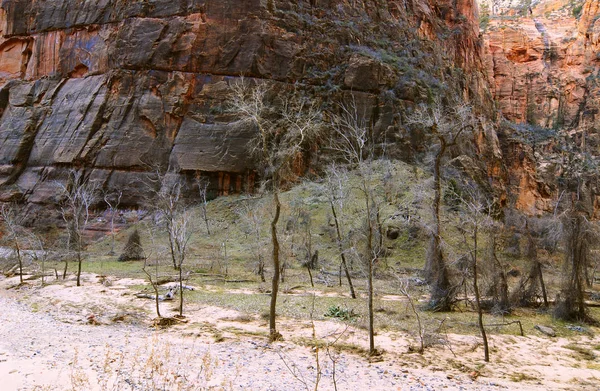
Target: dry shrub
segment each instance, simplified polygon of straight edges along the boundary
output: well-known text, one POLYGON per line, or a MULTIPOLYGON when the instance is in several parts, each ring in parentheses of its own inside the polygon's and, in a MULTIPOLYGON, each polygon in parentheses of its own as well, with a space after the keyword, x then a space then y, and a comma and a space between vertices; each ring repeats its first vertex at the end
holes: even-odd
POLYGON ((121 255, 119 256, 118 261, 122 262, 123 261, 137 260, 141 260, 145 258, 143 248, 142 248, 140 236, 138 231, 136 228, 130 235, 121 255))
POLYGON ((183 352, 168 342, 160 340, 156 335, 141 347, 134 349, 128 345, 123 349, 113 350, 108 345, 100 362, 86 361, 85 366, 79 362, 77 351, 72 364, 71 381, 72 391, 89 390, 93 380, 100 390, 145 390, 150 391, 167 390, 188 391, 202 389, 206 389, 213 376, 213 371, 217 363, 208 352, 201 354, 194 353, 193 349, 183 352), (89 368, 95 368, 94 373, 90 372, 89 368))

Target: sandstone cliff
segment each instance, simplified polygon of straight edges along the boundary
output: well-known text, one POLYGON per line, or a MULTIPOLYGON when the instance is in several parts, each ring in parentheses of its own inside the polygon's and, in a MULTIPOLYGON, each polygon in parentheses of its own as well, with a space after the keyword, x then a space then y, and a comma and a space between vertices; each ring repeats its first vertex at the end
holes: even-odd
MULTIPOLYGON (((569 168, 566 155, 576 154, 595 161, 600 147, 600 119, 597 112, 600 107, 600 12, 598 0, 572 2, 551 0, 532 3, 523 1, 500 1, 488 3, 490 22, 484 34, 487 67, 492 93, 499 109, 504 117, 517 125, 508 125, 500 135, 509 174, 508 185, 513 188, 515 207, 531 213, 552 210, 554 203, 560 196, 557 181, 569 168)), ((590 195, 597 205, 597 191, 590 195)))
POLYGON ((277 83, 310 85, 315 94, 327 97, 351 94, 367 109, 377 130, 399 134, 403 102, 412 102, 450 87, 483 108, 491 109, 485 78, 474 5, 471 0, 427 2, 420 0, 401 1, 383 0, 364 2, 344 0, 285 1, 261 0, 114 0, 92 1, 64 0, 3 0, 0 9, 0 115, 0 200, 18 199, 33 203, 50 202, 55 194, 54 179, 63 179, 68 168, 82 168, 107 189, 125 189, 124 203, 137 203, 140 180, 152 166, 175 167, 188 179, 195 175, 211 178, 213 190, 222 193, 252 187, 251 162, 243 151, 251 132, 238 124, 233 116, 224 110, 228 83, 240 74, 277 83))

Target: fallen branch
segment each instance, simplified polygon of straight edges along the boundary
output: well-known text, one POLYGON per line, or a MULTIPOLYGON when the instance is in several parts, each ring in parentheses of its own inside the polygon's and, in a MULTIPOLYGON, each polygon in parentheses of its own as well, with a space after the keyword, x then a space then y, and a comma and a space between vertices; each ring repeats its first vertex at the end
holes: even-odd
POLYGON ((3 273, 6 277, 11 277, 15 275, 16 275, 16 269, 17 269, 19 265, 17 264, 16 264, 13 266, 8 270, 3 273))
POLYGON ((153 320, 153 326, 156 327, 168 327, 176 324, 187 323, 188 323, 188 319, 181 317, 173 316, 175 317, 160 317, 153 320))
MULTIPOLYGON (((159 295, 158 298, 159 301, 166 301, 173 300, 174 297, 177 291, 178 290, 170 288, 168 292, 164 295, 159 295)), ((137 293, 135 296, 139 298, 145 298, 149 299, 156 300, 156 295, 149 294, 145 293, 137 293)))
POLYGON ((521 321, 520 320, 516 320, 516 321, 507 322, 498 324, 489 324, 484 327, 501 327, 510 325, 514 324, 518 324, 520 329, 520 335, 524 337, 524 333, 521 321))
MULTIPOLYGON (((170 290, 174 290, 176 293, 179 289, 179 283, 174 283, 176 284, 168 285, 164 286, 164 287, 169 289, 170 290)), ((195 287, 186 285, 182 285, 182 289, 191 291, 195 290, 195 287)))

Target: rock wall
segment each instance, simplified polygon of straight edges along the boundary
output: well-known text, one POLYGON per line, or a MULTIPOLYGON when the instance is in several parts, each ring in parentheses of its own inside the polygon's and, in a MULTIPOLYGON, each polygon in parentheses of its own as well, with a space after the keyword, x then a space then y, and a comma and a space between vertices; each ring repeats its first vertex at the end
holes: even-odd
POLYGON ((136 204, 140 198, 142 178, 154 167, 176 167, 189 180, 199 176, 211 178, 214 194, 253 188, 252 162, 244 151, 253 130, 245 128, 226 109, 228 84, 241 75, 284 85, 299 83, 322 97, 352 95, 368 112, 378 131, 399 133, 403 105, 452 88, 484 110, 492 110, 485 78, 474 3, 470 0, 428 2, 423 0, 362 2, 350 0, 277 1, 273 0, 115 0, 90 1, 68 0, 3 0, 0 9, 0 199, 44 203, 53 201, 56 192, 54 180, 63 180, 69 168, 83 169, 107 189, 124 189, 124 204, 136 204))
POLYGON ((600 63, 597 31, 600 27, 598 7, 598 0, 588 0, 579 21, 566 11, 553 18, 537 17, 519 17, 515 19, 494 19, 485 35, 488 74, 493 81, 491 87, 499 108, 507 119, 519 123, 528 123, 548 128, 575 127, 582 120, 590 106, 596 105, 599 98, 595 86, 600 63))
POLYGON ((491 6, 495 11, 484 34, 487 68, 493 96, 504 118, 516 124, 505 127, 506 134, 502 136, 504 157, 509 167, 508 185, 513 189, 515 207, 530 213, 537 213, 551 210, 560 195, 557 180, 565 171, 565 153, 589 154, 595 158, 600 150, 600 39, 600 0, 588 0, 577 2, 547 0, 523 9, 523 2, 494 2, 491 6))

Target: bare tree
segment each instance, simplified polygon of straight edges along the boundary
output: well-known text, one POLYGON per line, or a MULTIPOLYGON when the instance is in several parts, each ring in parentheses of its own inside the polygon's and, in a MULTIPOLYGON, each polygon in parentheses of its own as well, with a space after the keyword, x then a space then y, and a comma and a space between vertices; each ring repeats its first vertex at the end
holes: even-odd
POLYGON ((572 144, 566 143, 566 147, 563 155, 562 172, 558 182, 563 191, 561 195, 566 192, 571 197, 566 197, 570 202, 560 218, 565 251, 560 294, 557 296, 554 314, 557 318, 565 320, 576 320, 594 323, 596 322, 588 313, 584 299, 585 289, 585 280, 588 275, 588 269, 591 265, 591 248, 599 236, 597 226, 590 221, 593 212, 595 195, 594 190, 597 185, 600 174, 598 167, 599 162, 586 152, 584 144, 582 150, 577 150, 572 144))
POLYGON ((407 280, 402 280, 396 275, 400 282, 399 290, 407 299, 411 309, 416 318, 417 322, 419 341, 420 345, 418 351, 419 353, 423 354, 425 350, 425 328, 418 310, 415 305, 413 297, 409 294, 409 284, 407 280))
POLYGON ((302 266, 306 268, 308 273, 311 286, 314 287, 314 283, 311 269, 312 270, 317 269, 318 265, 319 254, 318 250, 314 250, 313 243, 312 218, 310 212, 305 207, 304 203, 301 200, 297 208, 295 219, 297 221, 297 225, 300 231, 301 241, 302 241, 301 245, 304 251, 304 260, 301 262, 302 266))
POLYGON ((180 293, 179 310, 179 315, 183 317, 183 305, 184 297, 183 288, 184 290, 183 281, 183 265, 187 255, 188 249, 188 245, 193 233, 193 229, 192 218, 190 210, 185 209, 178 213, 177 213, 172 223, 172 234, 175 253, 175 258, 177 262, 177 268, 179 275, 179 289, 180 293))
POLYGON ((52 255, 50 249, 53 244, 51 237, 48 235, 44 235, 35 231, 31 231, 28 236, 30 245, 34 249, 31 253, 32 260, 36 262, 40 265, 41 269, 41 285, 44 286, 45 284, 46 272, 46 262, 50 259, 52 255))
POLYGON ((149 207, 154 211, 157 222, 165 226, 169 244, 169 253, 174 270, 178 268, 179 260, 178 261, 177 239, 178 229, 177 222, 182 212, 186 207, 183 197, 184 184, 179 176, 177 171, 169 168, 165 171, 159 166, 154 166, 152 174, 148 175, 145 184, 150 194, 147 201, 149 207))
POLYGON ((209 181, 204 178, 197 178, 196 183, 198 187, 200 199, 200 203, 203 221, 204 221, 208 236, 211 236, 211 233, 209 220, 207 207, 208 205, 208 191, 209 181))
POLYGON ((501 314, 507 314, 511 312, 511 306, 509 298, 509 293, 506 269, 497 256, 497 249, 498 245, 496 224, 495 223, 488 232, 488 269, 491 275, 490 277, 491 281, 488 288, 488 293, 492 298, 493 307, 492 309, 492 313, 501 314))
POLYGON ((23 256, 21 242, 25 230, 20 221, 19 215, 17 212, 17 206, 4 204, 0 210, 0 215, 2 218, 8 240, 11 244, 16 255, 19 269, 20 283, 23 283, 23 256))
POLYGON ((183 317, 183 304, 184 300, 183 285, 183 265, 188 254, 188 244, 194 232, 194 228, 190 209, 187 206, 183 197, 184 186, 183 181, 175 170, 169 169, 164 172, 159 167, 155 167, 154 172, 151 176, 147 178, 147 186, 152 194, 149 201, 155 212, 155 217, 159 223, 165 226, 168 240, 169 252, 174 269, 178 271, 180 296, 179 311, 179 315, 183 317))
POLYGON ((493 223, 492 216, 494 204, 487 198, 482 193, 474 184, 468 183, 462 190, 460 195, 455 194, 460 201, 462 208, 461 219, 462 223, 459 228, 463 235, 464 242, 467 252, 467 258, 470 262, 469 268, 472 270, 473 290, 475 295, 475 302, 478 315, 478 324, 483 341, 484 349, 484 360, 489 363, 489 346, 486 332, 483 321, 483 314, 479 284, 480 244, 481 235, 487 230, 493 229, 493 223))
POLYGON ((344 202, 348 196, 347 191, 347 186, 348 178, 347 173, 344 169, 333 164, 327 168, 327 172, 326 183, 328 191, 328 199, 334 221, 336 232, 336 240, 341 261, 340 268, 340 286, 341 284, 341 271, 343 268, 348 284, 351 297, 355 299, 356 295, 346 258, 344 246, 344 236, 342 233, 341 225, 343 224, 343 218, 344 202))
POLYGON ((377 196, 375 183, 375 141, 372 127, 369 123, 368 114, 359 110, 354 100, 348 104, 342 104, 338 106, 338 112, 330 114, 333 132, 330 147, 335 154, 351 168, 355 169, 359 179, 358 190, 362 196, 364 220, 363 227, 364 243, 365 247, 361 257, 367 267, 367 282, 369 337, 369 355, 378 355, 374 341, 374 311, 373 307, 374 291, 373 281, 375 265, 379 260, 383 252, 383 239, 381 209, 382 199, 377 196))
MULTIPOLYGON (((155 298, 155 307, 158 319, 162 318, 160 311, 160 305, 159 307, 160 300, 160 296, 159 294, 157 280, 153 278, 151 273, 148 269, 148 258, 144 258, 144 264, 142 270, 146 275, 155 293, 154 300, 155 298)), ((158 261, 156 264, 158 270, 158 261)))
MULTIPOLYGON (((98 195, 97 193, 98 187, 85 176, 83 171, 70 170, 67 185, 60 183, 58 185, 62 193, 61 210, 62 217, 66 224, 68 236, 68 247, 74 250, 78 262, 77 279, 77 286, 82 285, 80 280, 85 242, 84 234, 89 222, 91 209, 93 205, 97 200, 98 195)), ((66 276, 68 262, 66 262, 63 274, 63 280, 66 276)))
POLYGON ((599 237, 596 227, 589 221, 587 209, 580 202, 574 201, 570 210, 565 213, 561 219, 565 244, 565 260, 563 264, 562 280, 560 293, 557 298, 554 314, 557 318, 564 320, 572 320, 593 322, 587 311, 584 298, 585 290, 585 269, 589 266, 591 258, 590 251, 593 241, 599 237))
POLYGON ((276 307, 281 265, 280 254, 280 243, 277 228, 281 213, 281 201, 279 196, 281 184, 292 177, 292 161, 301 154, 315 138, 322 128, 321 111, 315 101, 310 99, 306 94, 297 89, 291 92, 285 92, 278 97, 269 96, 270 89, 264 82, 253 86, 244 78, 230 84, 230 110, 235 113, 254 130, 255 134, 248 146, 248 150, 255 158, 264 188, 272 194, 274 209, 270 226, 271 235, 273 270, 269 321, 270 337, 272 341, 281 337, 276 328, 276 307))
POLYGON ((543 276, 542 264, 538 257, 538 247, 536 239, 532 234, 528 221, 526 221, 524 229, 527 241, 526 257, 530 265, 530 269, 528 273, 522 277, 520 281, 512 295, 512 301, 516 304, 524 307, 540 305, 540 298, 543 299, 543 303, 547 307, 548 303, 547 293, 543 276))
POLYGON ((221 244, 224 272, 224 277, 226 278, 228 277, 229 263, 229 259, 227 249, 227 244, 228 240, 226 238, 221 244))
POLYGON ((237 215, 241 224, 242 229, 246 235, 251 237, 251 248, 256 261, 256 267, 255 271, 260 277, 262 282, 266 282, 265 275, 265 263, 263 254, 264 240, 261 228, 263 220, 263 216, 262 212, 255 203, 251 203, 250 200, 244 200, 236 210, 237 215))
POLYGON ((110 255, 115 255, 115 217, 121 202, 122 197, 123 193, 122 190, 117 190, 117 191, 110 193, 105 192, 103 197, 104 201, 108 207, 110 215, 111 242, 111 246, 110 255))
POLYGON ((461 138, 465 133, 474 131, 474 120, 469 106, 460 102, 444 106, 441 100, 437 99, 430 105, 422 104, 416 107, 414 111, 406 120, 407 124, 430 132, 436 142, 433 145, 433 184, 434 196, 432 204, 432 215, 433 225, 430 231, 430 242, 424 271, 425 276, 431 287, 430 308, 439 311, 447 311, 451 309, 454 294, 451 284, 448 270, 442 248, 442 226, 440 216, 440 212, 442 196, 442 182, 443 178, 442 165, 450 149, 458 145, 461 138))

